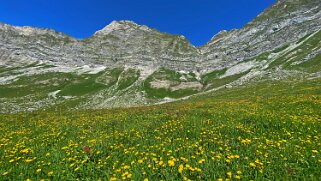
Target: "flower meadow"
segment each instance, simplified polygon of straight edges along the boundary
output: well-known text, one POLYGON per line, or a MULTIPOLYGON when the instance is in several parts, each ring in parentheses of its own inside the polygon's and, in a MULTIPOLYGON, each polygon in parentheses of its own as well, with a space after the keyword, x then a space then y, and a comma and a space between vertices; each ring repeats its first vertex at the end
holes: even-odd
POLYGON ((63 112, 51 110, 28 113, 6 114, 0 115, 0 180, 139 180, 144 181, 153 180, 320 180, 321 173, 321 81, 311 81, 294 84, 290 83, 259 84, 254 86, 226 89, 213 93, 183 101, 161 105, 132 108, 116 108, 104 110, 88 110, 63 112))

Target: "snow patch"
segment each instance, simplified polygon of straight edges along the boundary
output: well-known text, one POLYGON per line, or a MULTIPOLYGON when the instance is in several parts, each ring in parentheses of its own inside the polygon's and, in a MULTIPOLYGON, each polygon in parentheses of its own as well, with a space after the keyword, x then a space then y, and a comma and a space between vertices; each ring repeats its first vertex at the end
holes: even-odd
POLYGON ((52 92, 48 93, 48 97, 53 97, 51 98, 57 99, 57 95, 60 91, 61 93, 61 90, 59 90, 52 92))
POLYGON ((164 97, 163 100, 168 102, 175 101, 175 99, 168 97, 164 97))
POLYGON ((197 76, 195 78, 200 81, 201 80, 201 76, 202 74, 201 73, 197 71, 193 71, 193 73, 197 76))
POLYGON ((74 97, 75 96, 61 96, 65 99, 70 99, 74 97))
POLYGON ((100 72, 105 70, 106 68, 106 66, 102 66, 90 67, 89 65, 85 65, 81 67, 82 68, 77 69, 77 72, 81 74, 83 73, 92 74, 96 74, 100 72))

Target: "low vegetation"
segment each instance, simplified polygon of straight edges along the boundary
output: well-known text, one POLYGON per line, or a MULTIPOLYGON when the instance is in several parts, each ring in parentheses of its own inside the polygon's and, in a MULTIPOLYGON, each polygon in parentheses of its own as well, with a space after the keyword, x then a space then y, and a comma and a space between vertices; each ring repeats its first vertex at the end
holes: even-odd
POLYGON ((197 93, 199 90, 194 89, 190 88, 175 90, 171 90, 170 88, 175 86, 179 86, 182 82, 190 82, 197 81, 196 76, 195 74, 191 73, 180 73, 175 71, 162 68, 154 73, 144 81, 144 86, 143 88, 147 95, 154 98, 163 98, 167 97, 174 98, 179 98, 197 93), (153 87, 152 84, 153 81, 167 81, 169 86, 165 86, 153 87))
POLYGON ((99 180, 223 180, 318 180, 321 176, 321 116, 321 79, 316 79, 307 81, 273 81, 263 82, 241 87, 221 90, 214 93, 175 103, 146 107, 66 112, 62 111, 42 111, 29 113, 7 114, 0 115, 0 180, 74 180, 78 179, 99 180))
POLYGON ((138 70, 132 69, 128 69, 121 73, 120 78, 118 83, 118 87, 121 91, 122 90, 130 86, 138 80, 140 74, 138 70))

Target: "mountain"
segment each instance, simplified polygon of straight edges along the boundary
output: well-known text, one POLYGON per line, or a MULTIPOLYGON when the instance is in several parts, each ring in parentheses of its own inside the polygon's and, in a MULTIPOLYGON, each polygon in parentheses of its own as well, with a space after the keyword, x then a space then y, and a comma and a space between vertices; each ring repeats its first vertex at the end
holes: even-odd
POLYGON ((309 34, 319 31, 321 27, 321 21, 320 2, 315 0, 281 0, 262 13, 255 19, 240 30, 224 31, 213 37, 211 41, 201 48, 202 53, 204 56, 204 62, 211 62, 216 68, 219 64, 223 67, 232 65, 245 60, 253 58, 261 53, 268 52, 287 46, 296 42, 301 38, 309 34))
POLYGON ((80 40, 53 30, 29 27, 18 27, 0 23, 0 112, 30 111, 40 109, 59 109, 100 108, 120 106, 130 106, 168 102, 195 95, 243 84, 249 84, 254 81, 262 81, 274 79, 309 79, 321 76, 321 9, 319 0, 280 0, 242 28, 229 31, 222 31, 216 35, 206 44, 200 47, 193 46, 184 36, 167 34, 143 25, 139 25, 131 21, 114 21, 88 38, 80 40))

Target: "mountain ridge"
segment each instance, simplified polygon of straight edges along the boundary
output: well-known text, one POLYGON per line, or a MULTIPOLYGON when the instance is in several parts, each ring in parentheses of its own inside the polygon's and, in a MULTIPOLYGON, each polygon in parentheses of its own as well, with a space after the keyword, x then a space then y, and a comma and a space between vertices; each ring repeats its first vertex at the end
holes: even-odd
POLYGON ((312 78, 320 76, 321 66, 319 59, 321 55, 321 10, 318 0, 288 0, 277 2, 242 28, 229 31, 222 31, 214 36, 206 45, 198 47, 193 46, 184 36, 167 34, 143 25, 139 25, 132 21, 114 21, 86 39, 79 40, 54 30, 25 27, 16 27, 0 23, 0 80, 2 97, 0 99, 4 103, 0 106, 0 110, 6 111, 8 106, 18 106, 17 110, 25 110, 29 107, 36 109, 68 102, 76 105, 69 107, 86 108, 97 108, 151 104, 173 101, 210 91, 245 84, 251 81, 259 81, 269 79, 284 79, 288 77, 312 78), (27 97, 31 97, 31 103, 23 101, 27 97), (23 92, 9 95, 8 91, 23 92), (40 91, 34 90, 38 86, 40 91))

